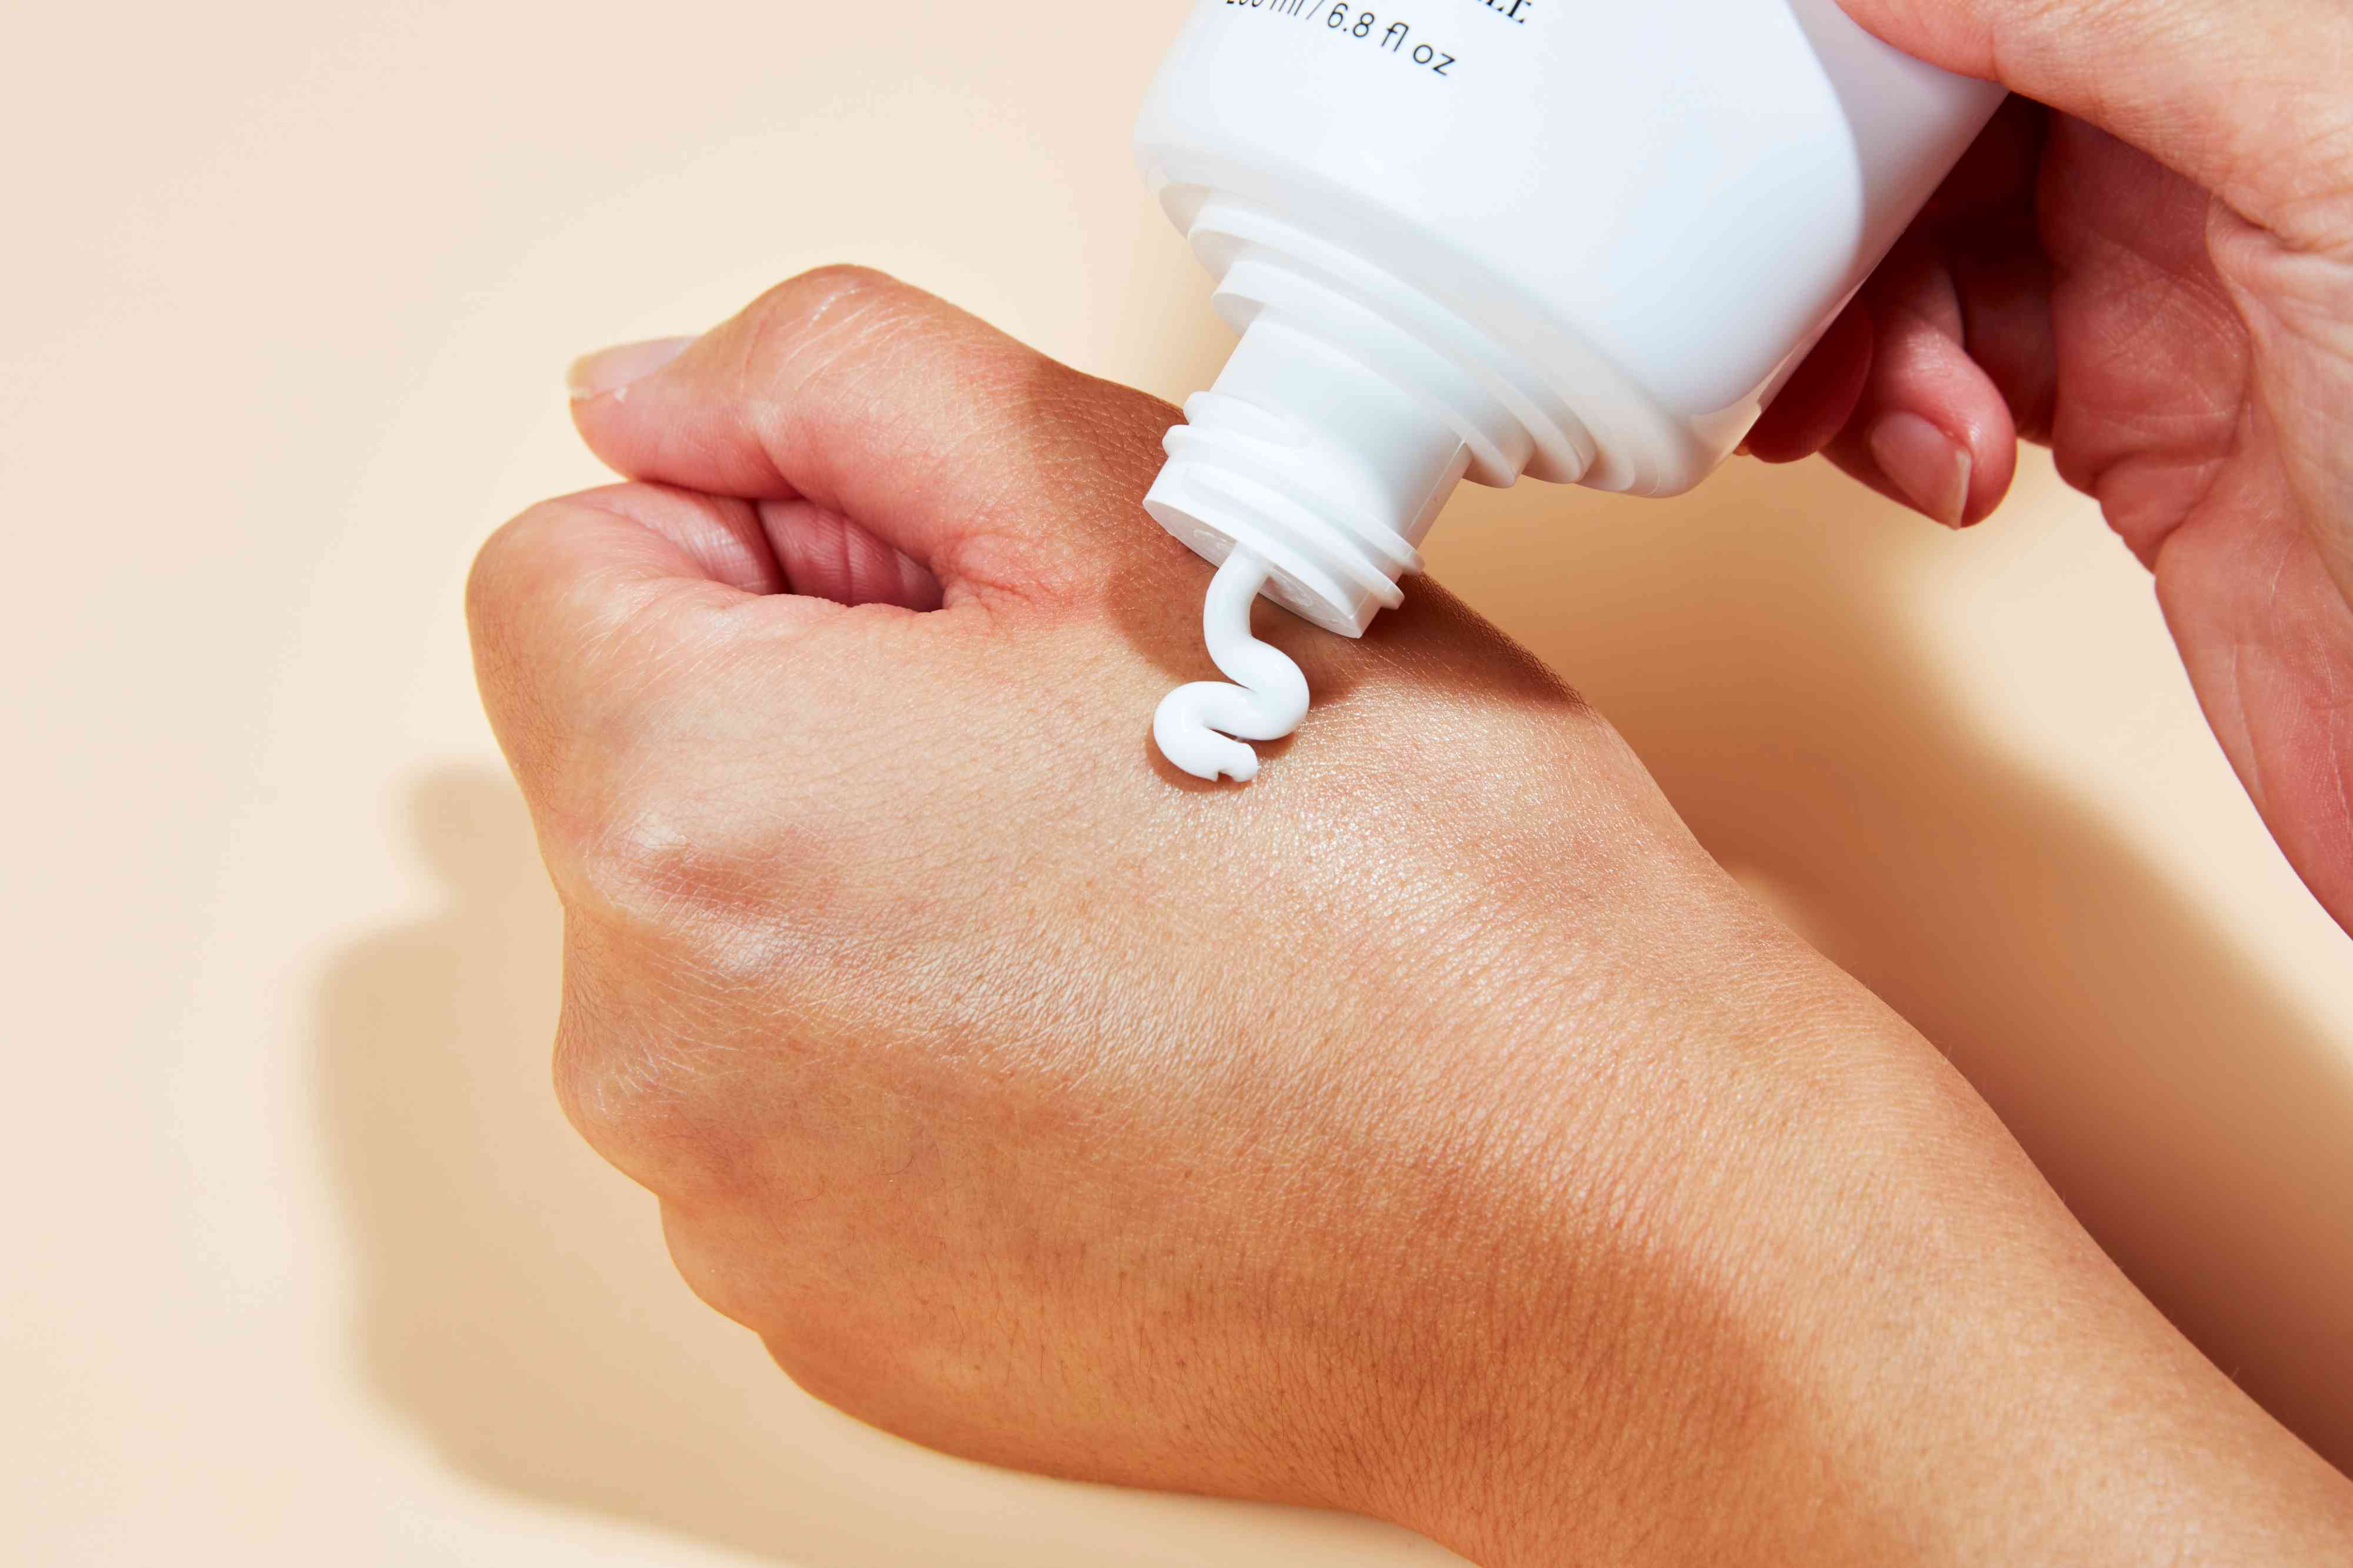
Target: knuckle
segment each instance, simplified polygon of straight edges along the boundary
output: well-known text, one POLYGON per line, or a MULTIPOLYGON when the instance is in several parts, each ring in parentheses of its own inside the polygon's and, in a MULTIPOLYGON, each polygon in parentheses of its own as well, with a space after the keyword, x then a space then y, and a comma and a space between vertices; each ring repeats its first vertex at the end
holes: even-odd
POLYGON ((890 847, 887 839, 851 828, 831 803, 871 775, 883 748, 849 744, 778 776, 779 737, 816 731, 829 721, 830 703, 776 696, 754 660, 667 650, 608 681, 595 708, 572 713, 546 742, 534 799, 542 846, 568 910, 713 982, 750 977, 760 966, 782 963, 818 935, 811 923, 844 893, 844 874, 859 854, 890 847))
POLYGON ((883 270, 856 264, 838 263, 812 268, 770 289, 764 301, 818 314, 836 305, 861 301, 927 299, 931 298, 883 270))
POLYGON ((734 1052, 725 1041, 699 1035, 696 1010, 670 996, 649 1012, 594 994, 594 984, 575 979, 575 965, 568 963, 566 993, 553 1063, 554 1091, 565 1118, 593 1150, 641 1184, 666 1197, 701 1203, 714 1202, 738 1186, 744 1152, 729 1120, 734 1052))
POLYGON ((888 1405, 887 1392, 909 1382, 902 1337, 888 1324, 872 1321, 875 1314, 813 1298, 806 1290, 780 1323, 761 1324, 762 1342, 773 1363, 801 1392, 831 1407, 861 1419, 882 1413, 877 1407, 888 1405))
POLYGON ((577 991, 569 984, 558 1026, 553 1065, 553 1083, 558 1103, 570 1124, 595 1150, 617 1165, 628 1170, 635 1119, 622 1112, 623 1098, 607 1091, 616 1077, 611 1066, 616 1053, 608 1047, 607 1036, 588 1018, 577 991))
POLYGON ((738 340, 744 390, 755 395, 788 386, 797 394, 804 417, 857 423, 874 419, 873 375, 877 371, 923 374, 934 387, 949 379, 980 405, 1029 401, 1043 366, 1055 371, 1051 385, 1082 379, 1046 356, 932 294, 870 268, 842 265, 810 271, 769 289, 746 310, 738 340))
POLYGON ((522 600, 524 585, 541 552, 548 525, 547 513, 557 502, 543 502, 504 523, 491 535, 478 550, 466 581, 465 604, 470 626, 478 639, 501 629, 522 600))
POLYGON ((544 503, 501 526, 480 547, 466 581, 464 608, 477 678, 487 712, 502 745, 529 786, 554 751, 560 730, 546 690, 544 634, 533 626, 533 611, 546 574, 554 503, 544 503))
POLYGON ((767 289, 745 312, 746 373, 765 374, 792 363, 812 347, 846 331, 869 331, 947 309, 941 302, 885 273, 861 267, 837 264, 806 273, 767 289))
POLYGON ((692 921, 697 910, 712 900, 715 855, 695 844, 673 816, 665 791, 623 784, 601 790, 603 809, 595 824, 580 837, 575 857, 584 894, 594 916, 638 941, 669 945, 677 929, 692 921))
POLYGON ((762 819, 766 808, 745 798, 730 778, 681 777, 673 767, 675 747, 642 737, 605 747, 597 779, 589 782, 582 798, 594 810, 575 825, 570 839, 588 913, 638 942, 654 944, 712 980, 725 981, 774 960, 758 934, 770 925, 778 888, 806 882, 813 857, 792 829, 762 819))
POLYGON ((498 528, 479 549, 468 576, 465 599, 470 628, 478 639, 513 641, 526 626, 589 627, 628 619, 638 606, 635 596, 615 593, 609 578, 584 571, 576 544, 585 530, 623 517, 623 499, 642 487, 616 486, 542 500, 498 528))
POLYGON ((581 843, 557 851, 566 918, 564 1000, 553 1066, 555 1093, 569 1121, 601 1155, 662 1196, 699 1204, 723 1204, 747 1189, 802 1090, 822 1097, 830 1079, 824 1026, 840 965, 820 875, 813 879, 787 842, 719 832, 671 791, 646 810, 642 795, 610 804, 581 843))
POLYGON ((661 1205, 665 1242, 679 1276, 699 1300, 723 1316, 755 1331, 776 1320, 775 1274, 758 1256, 750 1256, 732 1232, 732 1211, 721 1211, 724 1216, 716 1226, 702 1216, 710 1214, 667 1199, 661 1205))

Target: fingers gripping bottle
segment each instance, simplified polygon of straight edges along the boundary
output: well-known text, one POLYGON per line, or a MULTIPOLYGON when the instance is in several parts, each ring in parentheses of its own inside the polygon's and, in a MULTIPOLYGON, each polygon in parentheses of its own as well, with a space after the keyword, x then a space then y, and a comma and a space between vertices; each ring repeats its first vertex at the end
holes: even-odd
POLYGON ((1171 694, 1154 727, 1171 763, 1203 778, 1253 776, 1257 757, 1242 741, 1279 739, 1304 718, 1307 689, 1292 661, 1250 635, 1250 608, 1261 594, 1329 631, 1360 637, 1419 563, 1419 547, 1460 480, 1509 487, 1522 476, 1654 497, 1690 489, 1724 460, 1989 121, 2001 90, 1932 68, 1883 45, 1826 0, 1198 0, 1152 90, 1138 130, 1139 160, 1155 193, 1217 281, 1216 304, 1241 341, 1214 388, 1191 398, 1145 508, 1170 532, 1222 569, 1208 611, 1210 652, 1234 686, 1204 683, 1171 694))

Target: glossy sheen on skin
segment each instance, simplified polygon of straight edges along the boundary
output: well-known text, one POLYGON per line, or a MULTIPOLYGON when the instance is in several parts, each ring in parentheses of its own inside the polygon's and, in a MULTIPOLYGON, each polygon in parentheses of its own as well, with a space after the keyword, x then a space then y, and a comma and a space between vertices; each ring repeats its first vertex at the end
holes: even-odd
POLYGON ((1213 662, 1233 683, 1202 682, 1187 685, 1169 694, 1155 711, 1155 742, 1173 766, 1211 783, 1223 776, 1246 784, 1257 776, 1259 757, 1244 741, 1274 741, 1293 733, 1306 715, 1312 699, 1304 675, 1290 658, 1250 634, 1252 607, 1269 578, 1267 564, 1249 552, 1237 550, 1223 564, 1210 585, 1205 613, 1205 636, 1213 662))

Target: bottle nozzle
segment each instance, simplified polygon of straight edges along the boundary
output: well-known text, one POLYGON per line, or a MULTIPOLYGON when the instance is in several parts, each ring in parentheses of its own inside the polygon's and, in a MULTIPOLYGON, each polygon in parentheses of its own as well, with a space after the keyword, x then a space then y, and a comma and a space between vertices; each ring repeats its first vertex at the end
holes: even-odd
POLYGON ((1187 402, 1187 421, 1167 436, 1169 462, 1145 500, 1146 510, 1170 532, 1212 562, 1246 549, 1267 568, 1267 595, 1303 617, 1343 636, 1361 636, 1376 615, 1403 600, 1398 580, 1420 567, 1419 544, 1472 463, 1470 449, 1441 410, 1309 332, 1264 313, 1252 322, 1215 387, 1187 402))

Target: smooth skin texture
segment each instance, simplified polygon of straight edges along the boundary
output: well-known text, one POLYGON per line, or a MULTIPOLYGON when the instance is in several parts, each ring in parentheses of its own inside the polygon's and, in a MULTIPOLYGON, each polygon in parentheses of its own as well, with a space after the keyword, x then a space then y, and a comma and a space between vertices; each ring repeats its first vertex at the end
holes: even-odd
POLYGON ((2346 0, 1841 0, 1857 20, 1902 49, 1952 70, 2000 80, 2021 93, 1752 437, 1750 449, 1771 461, 1820 452, 1882 491, 1956 527, 1989 516, 2010 489, 2021 438, 2050 443, 2063 476, 2100 501, 2111 524, 2154 574, 2161 602, 2209 720, 2287 856, 2340 923, 2353 924, 2353 4, 2346 0))
MULTIPOLYGON (((873 274, 837 269, 795 280, 702 339, 595 358, 576 374, 582 434, 631 483, 534 508, 485 546, 469 592, 481 685, 567 911, 559 1092, 591 1142, 658 1195, 681 1270, 813 1393, 874 1424, 954 1453, 1064 1476, 1355 1509, 1418 1528, 1483 1563, 2320 1562, 2353 1558, 2353 1487, 2256 1409, 2123 1281, 1935 1050, 1756 904, 1702 852, 1617 735, 1553 677, 1430 584, 1356 644, 1260 612, 1328 703, 1312 743, 1276 747, 1250 791, 1200 786, 1157 762, 1138 717, 1197 664, 1204 565, 1139 517, 1172 408, 1052 363, 943 304, 873 274)), ((2300 449, 2278 437, 2238 482, 2295 494, 2300 449)))

